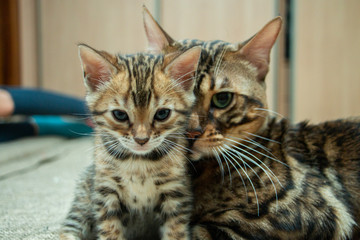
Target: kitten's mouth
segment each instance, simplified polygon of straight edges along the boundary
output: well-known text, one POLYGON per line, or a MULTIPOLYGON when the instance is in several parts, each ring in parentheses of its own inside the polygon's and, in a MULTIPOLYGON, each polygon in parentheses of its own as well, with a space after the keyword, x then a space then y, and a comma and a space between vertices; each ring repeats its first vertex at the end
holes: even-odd
POLYGON ((126 146, 131 152, 137 155, 146 155, 158 150, 162 143, 161 141, 150 141, 144 144, 139 144, 135 142, 131 143, 130 144, 126 146))
POLYGON ((154 149, 144 146, 146 147, 142 146, 136 146, 132 148, 132 151, 138 154, 146 154, 152 151, 154 149))
POLYGON ((136 144, 131 145, 133 146, 129 146, 129 150, 135 154, 140 155, 144 155, 148 154, 152 152, 156 149, 157 149, 157 146, 152 146, 149 144, 142 145, 136 144))

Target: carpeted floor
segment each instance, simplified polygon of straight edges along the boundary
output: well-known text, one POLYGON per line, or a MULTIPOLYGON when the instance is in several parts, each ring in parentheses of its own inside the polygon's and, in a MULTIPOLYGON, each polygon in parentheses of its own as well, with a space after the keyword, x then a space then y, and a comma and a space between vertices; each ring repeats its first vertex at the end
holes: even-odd
POLYGON ((76 180, 81 171, 91 162, 92 150, 92 138, 83 138, 72 140, 68 140, 55 137, 50 137, 42 138, 38 137, 0 144, 0 239, 13 240, 18 240, 23 239, 30 240, 37 240, 58 239, 57 231, 69 208, 72 198, 76 180))

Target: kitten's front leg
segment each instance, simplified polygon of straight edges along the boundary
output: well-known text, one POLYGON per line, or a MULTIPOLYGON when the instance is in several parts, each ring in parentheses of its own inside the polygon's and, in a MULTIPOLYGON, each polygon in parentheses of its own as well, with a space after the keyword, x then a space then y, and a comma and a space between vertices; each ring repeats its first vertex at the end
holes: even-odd
POLYGON ((162 231, 162 240, 191 240, 190 235, 189 226, 190 216, 183 216, 185 215, 179 216, 174 216, 176 215, 168 217, 171 219, 167 219, 163 226, 162 231))
POLYGON ((123 227, 120 220, 118 219, 108 219, 106 220, 101 222, 97 227, 98 236, 97 239, 104 240, 125 240, 124 236, 123 235, 123 227))
POLYGON ((61 233, 59 237, 60 240, 81 240, 81 238, 73 235, 74 234, 68 233, 61 233))
POLYGON ((104 240, 124 240, 124 234, 125 228, 121 221, 128 213, 127 207, 120 202, 119 197, 116 191, 107 186, 105 187, 98 187, 95 196, 94 200, 95 208, 95 213, 97 221, 97 239, 104 240))
POLYGON ((163 193, 161 197, 164 200, 161 205, 161 215, 164 219, 164 223, 162 227, 162 240, 190 240, 190 233, 189 226, 192 210, 192 205, 191 196, 187 195, 186 196, 183 192, 173 191, 168 193, 163 193))

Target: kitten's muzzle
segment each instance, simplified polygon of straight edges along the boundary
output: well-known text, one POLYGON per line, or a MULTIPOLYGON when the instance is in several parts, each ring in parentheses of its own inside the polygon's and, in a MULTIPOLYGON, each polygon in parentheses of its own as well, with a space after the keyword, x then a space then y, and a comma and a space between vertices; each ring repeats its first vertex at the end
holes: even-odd
POLYGON ((136 142, 140 145, 142 146, 148 142, 150 138, 146 137, 148 138, 134 138, 135 142, 136 142))

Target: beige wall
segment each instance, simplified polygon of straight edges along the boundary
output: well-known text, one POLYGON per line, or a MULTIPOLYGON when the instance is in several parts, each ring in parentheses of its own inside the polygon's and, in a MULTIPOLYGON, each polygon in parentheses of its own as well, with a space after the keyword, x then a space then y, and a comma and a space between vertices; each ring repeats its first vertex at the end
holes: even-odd
MULTIPOLYGON (((146 43, 142 23, 142 4, 145 3, 151 12, 160 17, 160 21, 166 31, 175 39, 191 38, 208 39, 221 39, 232 42, 243 41, 254 34, 279 11, 277 8, 283 4, 284 0, 184 0, 180 1, 164 0, 100 0, 18 0, 20 4, 21 47, 23 86, 41 86, 45 88, 83 97, 84 92, 79 61, 77 55, 77 43, 84 42, 96 48, 116 52, 125 52, 129 53, 144 50, 146 43)), ((359 94, 360 86, 360 16, 358 12, 360 1, 356 0, 342 1, 338 0, 318 1, 295 1, 292 10, 293 21, 291 28, 293 43, 291 69, 291 77, 287 79, 287 70, 275 68, 275 64, 283 61, 282 49, 274 49, 271 69, 267 79, 269 100, 271 108, 286 114, 288 105, 286 101, 288 94, 292 100, 289 104, 290 113, 295 121, 310 119, 315 122, 323 120, 360 114, 359 94), (286 83, 291 80, 292 88, 288 92, 286 83)))
POLYGON ((111 52, 136 52, 144 49, 145 45, 145 35, 142 30, 142 20, 141 9, 144 2, 148 5, 149 9, 153 8, 152 1, 148 1, 138 0, 134 1, 122 0, 107 0, 103 1, 93 0, 51 0, 53 1, 42 0, 40 8, 41 28, 41 41, 42 45, 41 54, 42 66, 41 70, 42 84, 43 88, 64 92, 75 95, 82 96, 84 92, 79 61, 77 54, 77 43, 86 43, 97 49, 102 49, 111 52))
POLYGON ((314 122, 330 119, 356 115, 360 115, 360 17, 359 13, 360 7, 360 1, 356 0, 338 1, 340 0, 315 1, 297 1, 294 7, 295 13, 295 35, 294 56, 293 95, 294 99, 293 112, 295 121, 306 119, 310 119, 314 122))
POLYGON ((35 0, 19 0, 19 11, 20 45, 20 67, 21 71, 20 75, 21 81, 22 86, 31 87, 36 87, 38 84, 38 79, 37 72, 38 68, 37 59, 37 38, 36 15, 36 5, 35 0))
MULTIPOLYGON (((228 0, 223 1, 215 0, 193 0, 171 1, 162 0, 161 8, 161 21, 164 28, 174 39, 191 39, 214 40, 219 39, 234 43, 244 41, 250 38, 268 22, 275 17, 276 0, 254 0, 250 1, 228 0)), ((268 88, 267 91, 270 108, 274 108, 275 106, 273 94, 276 84, 275 80, 274 61, 272 61, 270 71, 266 79, 268 88)), ((275 58, 273 50, 273 59, 275 58)))
MULTIPOLYGON (((24 62, 25 75, 32 74, 32 78, 24 81, 25 85, 34 85, 38 82, 44 88, 79 96, 83 96, 84 92, 76 44, 82 42, 86 43, 96 48, 107 50, 111 52, 134 52, 144 50, 146 44, 142 21, 142 4, 144 3, 153 14, 158 13, 162 25, 175 38, 222 39, 233 42, 243 41, 255 34, 267 22, 274 17, 275 0, 264 0, 248 1, 228 0, 224 1, 212 0, 190 0, 174 1, 138 0, 134 1, 122 0, 106 0, 102 1, 96 0, 39 0, 37 7, 34 0, 19 0, 23 6, 23 9, 28 9, 24 19, 32 12, 25 5, 32 5, 32 10, 37 12, 39 33, 38 38, 39 48, 32 55, 38 54, 36 64, 32 62, 24 62), (36 69, 32 73, 29 69, 36 69)), ((31 39, 36 32, 27 30, 26 25, 23 29, 25 35, 31 39)), ((273 83, 272 71, 269 75, 268 83, 273 83)), ((29 59, 30 49, 23 54, 29 59)), ((24 40, 23 45, 31 44, 24 40)), ((270 92, 273 84, 270 84, 270 92)), ((26 21, 22 21, 25 26, 26 21)), ((269 99, 273 99, 270 95, 269 99)))
POLYGON ((77 52, 77 43, 86 43, 98 49, 108 50, 110 52, 120 52, 129 53, 143 50, 145 46, 145 35, 142 29, 142 4, 146 4, 151 11, 154 7, 153 0, 102 0, 42 0, 38 1, 32 0, 19 0, 21 13, 22 53, 22 82, 24 86, 38 86, 48 89, 82 97, 85 93, 81 76, 81 70, 77 52), (35 36, 37 41, 32 41, 35 36))

